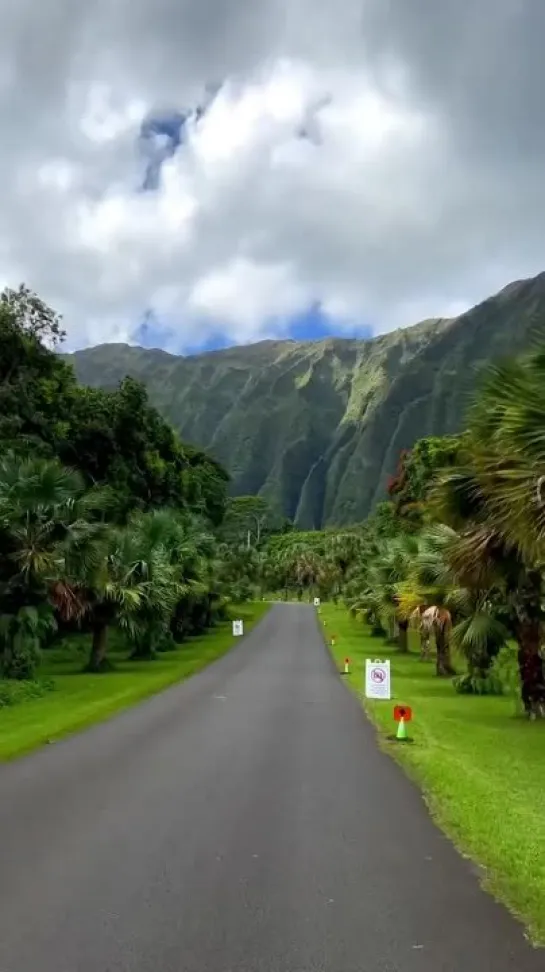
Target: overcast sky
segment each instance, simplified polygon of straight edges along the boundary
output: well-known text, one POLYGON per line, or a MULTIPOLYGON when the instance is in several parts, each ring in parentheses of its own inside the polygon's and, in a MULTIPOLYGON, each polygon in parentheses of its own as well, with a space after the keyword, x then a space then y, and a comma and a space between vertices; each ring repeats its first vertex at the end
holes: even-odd
POLYGON ((148 342, 182 350, 220 341, 235 343, 290 333, 291 321, 319 303, 332 331, 350 333, 359 328, 381 332, 431 316, 457 313, 515 279, 545 270, 545 0, 87 0, 0 0, 0 121, 0 284, 14 286, 23 280, 63 314, 71 348, 107 341, 138 340, 146 313, 148 342))

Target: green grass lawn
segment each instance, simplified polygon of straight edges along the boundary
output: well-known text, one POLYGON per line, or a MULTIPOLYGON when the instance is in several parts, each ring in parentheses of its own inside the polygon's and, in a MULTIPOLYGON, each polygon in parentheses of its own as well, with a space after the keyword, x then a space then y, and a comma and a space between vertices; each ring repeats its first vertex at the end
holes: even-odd
MULTIPOLYGON (((229 620, 201 636, 190 639, 174 651, 162 654, 152 661, 129 662, 123 640, 112 630, 109 656, 115 664, 115 670, 106 674, 92 675, 81 673, 89 650, 89 637, 84 635, 73 637, 43 654, 45 659, 38 678, 53 678, 56 689, 43 697, 0 709, 0 760, 12 759, 51 740, 56 740, 99 721, 197 672, 227 652, 236 641, 229 620)), ((262 602, 251 602, 231 609, 232 616, 243 619, 246 635, 270 607, 262 602)))
POLYGON ((336 645, 331 649, 340 671, 347 655, 351 660, 351 673, 346 680, 361 700, 380 733, 382 745, 395 756, 421 786, 435 820, 461 851, 484 867, 484 885, 524 920, 535 943, 545 944, 545 722, 529 722, 517 716, 514 697, 480 697, 456 695, 450 680, 437 680, 432 662, 421 662, 415 652, 403 657, 378 638, 372 638, 361 623, 351 618, 344 607, 323 604, 320 615, 326 637, 336 634, 336 645), (391 659, 392 702, 364 701, 364 670, 366 657, 391 659), (408 727, 413 744, 390 742, 387 737, 395 732, 393 705, 406 704, 413 707, 413 721, 408 727))

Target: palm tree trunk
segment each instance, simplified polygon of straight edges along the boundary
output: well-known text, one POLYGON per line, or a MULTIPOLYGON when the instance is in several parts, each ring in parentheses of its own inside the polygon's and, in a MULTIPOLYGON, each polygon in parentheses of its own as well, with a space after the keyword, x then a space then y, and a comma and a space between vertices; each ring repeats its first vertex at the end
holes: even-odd
POLYGON ((87 667, 88 672, 97 673, 103 670, 106 657, 108 626, 104 621, 100 620, 94 623, 93 630, 91 650, 87 667))
POLYGON ((455 671, 451 663, 450 644, 449 633, 445 626, 438 624, 435 628, 435 634, 437 654, 436 661, 436 675, 439 677, 450 677, 454 675, 455 671))
POLYGON ((408 636, 409 622, 406 620, 400 620, 398 623, 398 637, 399 649, 400 653, 407 653, 409 649, 408 636))
POLYGON ((521 686, 521 698, 527 715, 542 713, 545 703, 545 678, 543 661, 540 655, 540 623, 536 620, 526 620, 519 623, 517 627, 517 641, 519 646, 517 656, 521 686))

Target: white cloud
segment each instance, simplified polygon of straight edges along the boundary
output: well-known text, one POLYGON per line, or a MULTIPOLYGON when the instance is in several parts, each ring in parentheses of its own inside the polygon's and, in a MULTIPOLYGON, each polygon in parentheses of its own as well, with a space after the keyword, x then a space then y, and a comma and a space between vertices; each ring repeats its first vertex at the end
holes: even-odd
POLYGON ((221 320, 226 328, 236 330, 239 341, 249 341, 274 317, 280 329, 285 328, 288 317, 309 307, 314 294, 298 282, 289 264, 259 265, 238 257, 224 267, 199 279, 191 291, 187 304, 189 311, 200 317, 207 319, 213 324, 221 320))
POLYGON ((13 285, 24 280, 63 313, 72 346, 107 340, 132 340, 145 310, 151 308, 172 330, 172 343, 191 347, 218 331, 239 342, 285 332, 287 319, 316 300, 347 329, 360 320, 380 331, 468 306, 512 279, 543 270, 545 132, 541 95, 545 74, 539 40, 545 26, 545 8, 503 0, 445 0, 431 9, 427 0, 324 0, 319 6, 309 0, 236 0, 231 4, 138 0, 80 5, 67 0, 0 2, 0 116, 4 145, 0 161, 0 279, 13 285), (140 193, 146 165, 165 150, 165 134, 154 132, 144 147, 138 139, 143 119, 188 111, 209 97, 204 116, 188 120, 180 149, 163 163, 157 191, 140 193), (205 91, 222 82, 214 98, 205 91))

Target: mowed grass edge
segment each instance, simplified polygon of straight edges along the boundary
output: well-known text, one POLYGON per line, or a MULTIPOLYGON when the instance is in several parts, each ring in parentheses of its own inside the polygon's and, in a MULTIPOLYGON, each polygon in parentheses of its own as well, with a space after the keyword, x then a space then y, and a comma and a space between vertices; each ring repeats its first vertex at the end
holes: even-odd
POLYGON ((545 723, 516 718, 515 699, 508 697, 475 697, 456 694, 450 680, 436 679, 433 663, 419 661, 415 643, 411 654, 405 656, 370 635, 366 627, 351 617, 344 607, 327 604, 320 608, 320 620, 334 659, 341 672, 345 657, 351 660, 351 673, 345 678, 377 728, 381 746, 395 758, 421 788, 433 818, 461 852, 481 866, 483 885, 525 923, 531 942, 545 946, 545 723), (365 659, 391 659, 392 702, 378 702, 364 698, 365 659), (413 721, 409 726, 412 744, 395 743, 388 739, 395 731, 393 705, 405 704, 413 707, 413 721), (331 636, 335 634, 335 645, 331 647, 331 636))
MULTIPOLYGON (((116 666, 113 671, 98 675, 84 674, 82 669, 88 650, 88 637, 80 636, 70 640, 75 648, 61 645, 44 653, 44 661, 39 676, 54 679, 56 688, 45 696, 0 709, 0 761, 8 761, 27 753, 49 742, 53 742, 108 718, 174 684, 184 680, 218 659, 242 639, 233 637, 230 619, 199 636, 190 639, 175 650, 161 654, 153 661, 128 661, 125 645, 120 648, 115 632, 111 632, 112 648, 110 656, 116 666)), ((249 602, 242 605, 232 605, 230 616, 244 620, 244 637, 262 618, 271 605, 261 602, 249 602)))

